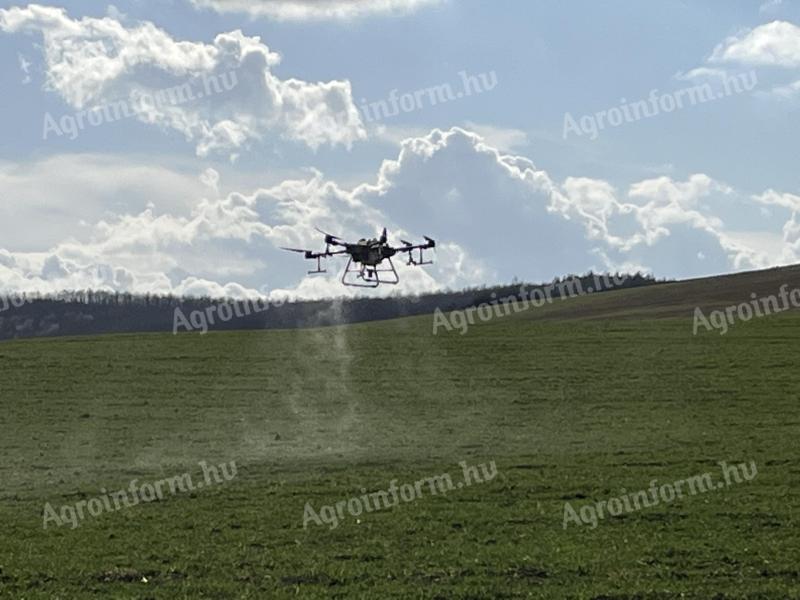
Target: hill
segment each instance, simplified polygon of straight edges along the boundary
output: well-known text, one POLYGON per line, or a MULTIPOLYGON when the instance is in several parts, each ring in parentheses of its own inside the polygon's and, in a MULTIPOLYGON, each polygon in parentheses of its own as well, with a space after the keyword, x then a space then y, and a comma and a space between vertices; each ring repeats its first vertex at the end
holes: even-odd
POLYGON ((562 303, 557 302, 540 312, 550 318, 561 318, 566 319, 591 317, 596 318, 635 317, 654 318, 691 316, 697 306, 705 312, 752 301, 753 295, 760 298, 778 294, 782 286, 787 285, 789 289, 800 288, 800 265, 784 267, 686 280, 660 283, 656 286, 644 286, 622 292, 618 290, 611 290, 603 294, 595 294, 582 299, 575 299, 562 303))
POLYGON ((0 346, 2 421, 0 480, 0 595, 11 597, 240 597, 669 598, 797 598, 798 576, 795 557, 800 538, 796 524, 800 478, 793 443, 799 431, 795 397, 800 378, 792 358, 798 350, 800 314, 795 310, 734 323, 725 334, 704 328, 693 335, 694 309, 710 312, 751 301, 751 294, 776 294, 783 284, 799 288, 797 267, 580 296, 481 321, 466 330, 432 333, 433 315, 321 328, 236 332, 138 334, 8 341, 0 346), (205 466, 235 463, 235 476, 148 502, 57 525, 48 512, 103 498, 107 491, 137 488, 188 473, 201 484, 205 466), (366 511, 363 496, 393 489, 414 494, 380 510, 366 511), (654 487, 659 503, 610 513, 614 506, 654 487), (715 484, 690 494, 689 481, 707 474, 715 484), (663 499, 661 489, 674 489, 685 483, 681 498, 663 499), (747 466, 735 479, 724 468, 747 466))
MULTIPOLYGON (((499 297, 518 294, 523 285, 533 288, 551 287, 551 294, 557 297, 563 289, 568 296, 575 289, 588 288, 599 276, 590 273, 582 276, 573 275, 555 279, 549 284, 520 284, 474 288, 409 296, 394 295, 386 297, 361 296, 285 302, 277 299, 257 298, 245 300, 205 297, 201 298, 102 292, 89 290, 65 292, 51 296, 0 296, 0 339, 117 333, 219 331, 314 327, 389 319, 433 312, 435 308, 452 309, 467 307, 499 297)), ((659 283, 652 276, 615 274, 615 279, 601 289, 626 289, 659 283)))

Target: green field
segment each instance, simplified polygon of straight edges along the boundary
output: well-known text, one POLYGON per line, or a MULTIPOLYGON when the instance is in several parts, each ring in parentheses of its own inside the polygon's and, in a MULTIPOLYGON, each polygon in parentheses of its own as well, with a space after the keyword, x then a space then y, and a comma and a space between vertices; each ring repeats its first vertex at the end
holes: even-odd
POLYGON ((694 282, 588 296, 476 325, 464 336, 454 332, 433 336, 431 316, 312 330, 169 335, 155 334, 17 341, 0 344, 0 450, 0 596, 12 598, 758 598, 800 598, 800 478, 798 413, 800 312, 794 311, 737 324, 724 337, 713 331, 692 336, 692 309, 697 301, 709 306, 748 300, 750 291, 774 291, 797 272, 772 272, 709 282, 694 282), (71 505, 138 482, 153 482, 189 471, 200 481, 200 462, 237 464, 231 481, 84 519, 79 527, 43 525, 43 506, 71 505), (757 464, 755 479, 584 525, 563 525, 565 501, 576 507, 601 500, 707 472, 721 473, 718 462, 757 464), (307 501, 316 509, 356 496, 446 473, 461 481, 461 462, 497 465, 495 478, 355 517, 348 514, 336 528, 302 522, 307 501))

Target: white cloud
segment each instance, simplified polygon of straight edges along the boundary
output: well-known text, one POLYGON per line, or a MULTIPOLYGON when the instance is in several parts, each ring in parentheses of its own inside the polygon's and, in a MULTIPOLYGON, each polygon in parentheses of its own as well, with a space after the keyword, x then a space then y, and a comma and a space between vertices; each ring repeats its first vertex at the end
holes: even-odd
POLYGON ((410 13, 424 6, 438 3, 443 0, 191 0, 194 5, 201 8, 210 8, 221 13, 243 13, 255 17, 266 17, 278 20, 321 20, 326 19, 345 20, 383 14, 392 15, 410 13))
POLYGON ((187 212, 194 199, 206 192, 194 174, 181 173, 176 165, 166 166, 167 159, 140 162, 134 157, 122 158, 92 154, 55 155, 29 164, 0 161, 0 239, 5 246, 28 250, 45 248, 56 244, 69 237, 84 241, 90 233, 92 224, 115 215, 141 212, 152 204, 157 214, 187 212))
POLYGON ((774 190, 770 189, 759 195, 752 197, 755 201, 765 205, 770 205, 782 207, 790 210, 794 212, 800 212, 800 196, 788 193, 780 193, 774 190))
MULTIPOLYGON (((510 152, 526 146, 529 142, 527 133, 523 130, 476 123, 467 121, 463 124, 463 128, 480 136, 486 144, 501 151, 510 152)), ((382 140, 398 146, 407 139, 423 137, 429 133, 430 129, 423 127, 419 127, 396 125, 386 125, 378 124, 370 134, 375 139, 382 140)))
POLYGON ((800 94, 800 79, 789 84, 776 86, 770 90, 773 95, 779 98, 788 99, 792 99, 800 94))
POLYGON ((464 125, 465 129, 478 134, 489 145, 499 150, 509 152, 525 147, 529 142, 526 131, 514 128, 506 128, 466 121, 464 125))
POLYGON ((678 72, 675 76, 676 80, 687 81, 692 81, 699 79, 722 81, 728 76, 728 72, 724 69, 705 67, 698 67, 685 72, 678 72))
POLYGON ((783 4, 783 0, 767 0, 763 2, 759 8, 759 13, 765 13, 777 11, 783 4))
MULTIPOLYGON (((783 70, 784 80, 787 73, 796 78, 797 70, 800 66, 800 27, 790 22, 778 20, 749 29, 743 30, 737 34, 729 37, 715 47, 704 65, 675 75, 678 80, 696 80, 715 81, 725 84, 726 93, 731 81, 736 90, 740 89, 740 82, 735 82, 735 78, 739 79, 746 89, 751 89, 756 83, 756 71, 751 69, 749 74, 736 74, 731 71, 731 65, 754 67, 771 67, 783 70), (748 76, 751 81, 749 85, 746 80, 748 76)), ((754 92, 756 96, 764 98, 793 99, 800 93, 800 79, 783 83, 773 84, 771 88, 754 92)), ((762 6, 762 12, 770 10, 779 3, 768 3, 762 6)))
POLYGON ((638 181, 620 191, 604 180, 573 176, 559 183, 527 158, 498 151, 474 133, 456 128, 405 139, 396 157, 383 163, 374 180, 346 190, 317 172, 245 193, 218 194, 219 176, 213 169, 199 174, 84 156, 91 169, 82 170, 68 157, 56 157, 27 165, 0 165, 0 197, 14 198, 12 220, 0 220, 0 236, 7 248, 0 251, 0 280, 7 289, 51 291, 82 288, 243 296, 265 289, 275 294, 314 297, 354 293, 338 283, 345 260, 330 259, 327 275, 305 277, 308 265, 301 256, 284 252, 279 247, 322 248, 316 226, 350 240, 375 235, 386 226, 393 242, 429 235, 438 241, 435 265, 424 268, 409 267, 398 257, 402 286, 382 289, 375 293, 410 292, 510 281, 514 276, 528 280, 548 280, 557 275, 605 269, 642 269, 667 277, 684 277, 797 262, 800 250, 799 197, 771 190, 750 198, 702 173, 682 181, 664 176, 638 181), (43 234, 34 227, 45 212, 53 219, 43 234), (33 231, 34 244, 13 231, 33 231), (102 197, 116 197, 115 204, 103 206, 102 197), (733 213, 747 216, 732 222, 733 213))
POLYGON ((218 172, 212 168, 208 168, 203 171, 199 177, 200 182, 212 189, 215 193, 219 193, 219 181, 220 177, 218 172))
POLYGON ((773 21, 728 38, 714 49, 709 61, 713 63, 729 63, 733 62, 753 66, 777 66, 794 68, 800 66, 800 27, 785 21, 773 21))
POLYGON ((0 9, 0 30, 7 32, 42 33, 46 68, 46 87, 60 95, 69 106, 80 110, 122 101, 133 110, 140 121, 178 132, 195 145, 199 156, 218 151, 230 152, 273 134, 316 148, 324 144, 349 146, 366 136, 347 81, 307 82, 296 79, 281 80, 271 72, 282 58, 256 37, 248 37, 237 31, 217 35, 212 44, 177 40, 151 23, 144 22, 128 27, 113 17, 72 19, 60 8, 31 5, 25 8, 0 9), (144 102, 141 96, 161 98, 163 102, 144 102))

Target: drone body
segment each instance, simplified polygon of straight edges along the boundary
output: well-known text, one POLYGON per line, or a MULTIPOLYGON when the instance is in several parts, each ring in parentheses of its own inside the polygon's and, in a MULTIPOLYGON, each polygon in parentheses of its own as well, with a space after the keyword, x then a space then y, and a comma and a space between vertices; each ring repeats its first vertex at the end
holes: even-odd
POLYGON ((308 274, 325 273, 321 261, 329 257, 348 254, 348 262, 344 270, 341 281, 346 286, 375 288, 382 284, 399 284, 399 277, 391 258, 398 253, 408 252, 408 265, 429 265, 433 261, 424 261, 423 250, 435 248, 436 244, 434 240, 424 235, 426 243, 414 245, 401 239, 403 247, 394 247, 388 244, 385 227, 380 238, 362 239, 354 243, 345 242, 340 238, 317 229, 325 236, 325 250, 321 252, 292 248, 283 249, 304 254, 306 259, 317 261, 317 268, 308 274), (414 250, 419 252, 418 261, 413 255, 414 250), (382 266, 383 261, 387 261, 387 266, 382 266))

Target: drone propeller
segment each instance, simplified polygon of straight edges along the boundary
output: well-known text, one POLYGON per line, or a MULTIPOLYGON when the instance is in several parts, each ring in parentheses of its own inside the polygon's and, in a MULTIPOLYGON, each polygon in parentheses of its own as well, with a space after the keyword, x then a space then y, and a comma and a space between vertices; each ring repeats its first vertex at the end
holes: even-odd
POLYGON ((400 241, 406 246, 412 246, 412 243, 401 239, 400 241))
POLYGON ((315 230, 325 235, 335 239, 342 239, 338 236, 336 236, 327 232, 326 232, 318 227, 315 227, 315 230))
POLYGON ((318 227, 313 227, 319 232, 326 237, 328 237, 334 240, 338 240, 342 239, 338 235, 334 235, 331 233, 326 232, 328 231, 324 231, 318 227))
POLYGON ((314 228, 325 236, 325 243, 331 245, 342 245, 340 237, 326 232, 317 227, 314 228))

